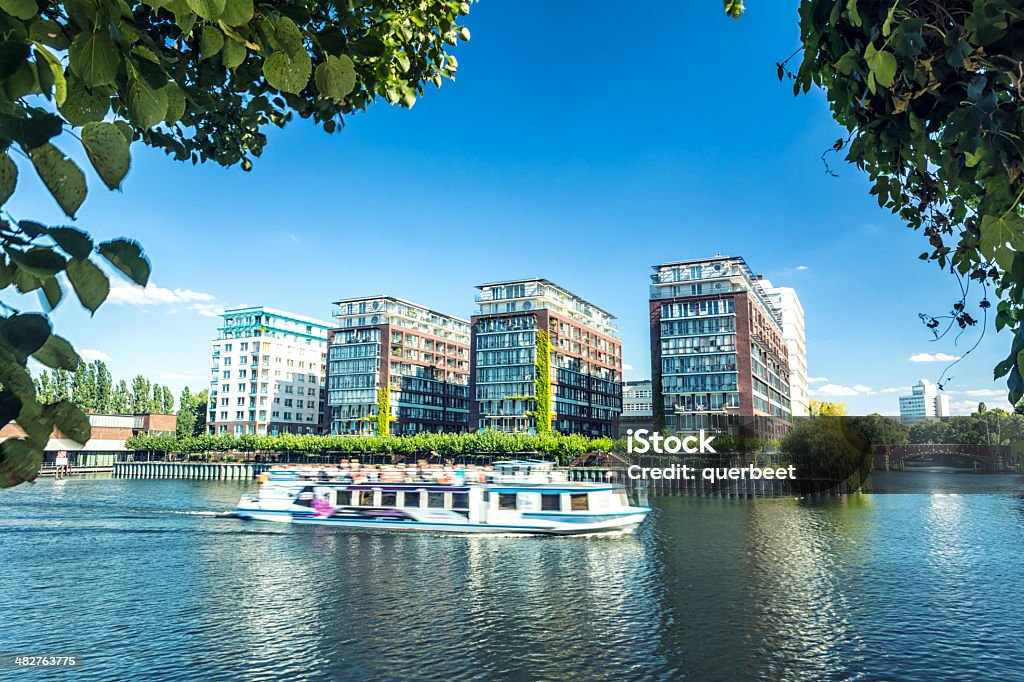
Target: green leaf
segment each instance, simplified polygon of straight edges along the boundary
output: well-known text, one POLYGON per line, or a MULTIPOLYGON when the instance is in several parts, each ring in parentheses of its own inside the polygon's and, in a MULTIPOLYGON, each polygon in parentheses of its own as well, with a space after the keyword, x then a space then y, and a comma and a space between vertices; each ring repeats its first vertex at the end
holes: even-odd
POLYGON ((228 37, 226 40, 221 53, 221 60, 224 67, 230 69, 235 69, 244 62, 247 55, 247 50, 245 45, 228 37))
POLYGON ((102 30, 94 33, 83 32, 78 34, 74 39, 69 49, 69 65, 71 70, 84 81, 86 85, 95 86, 114 83, 120 61, 120 52, 108 33, 102 30))
POLYGON ((39 109, 33 108, 28 110, 28 117, 11 114, 0 111, 0 135, 16 142, 28 150, 41 146, 62 132, 63 122, 61 118, 39 109))
POLYGON ((240 26, 248 23, 253 18, 254 12, 254 7, 253 0, 227 0, 223 14, 221 18, 227 26, 240 26))
POLYGON ((64 118, 74 126, 81 126, 92 121, 103 121, 110 108, 110 94, 108 86, 100 86, 96 88, 90 88, 80 79, 72 75, 68 80, 67 95, 63 104, 59 105, 59 111, 64 118))
POLYGON ((373 36, 368 36, 352 43, 350 48, 352 53, 362 56, 369 57, 378 57, 383 55, 386 50, 386 46, 380 38, 373 36))
POLYGON ((134 133, 130 125, 125 121, 119 119, 114 121, 113 124, 125 138, 130 145, 134 139, 134 133))
POLYGON ((167 95, 163 90, 154 90, 136 71, 133 78, 131 76, 128 92, 128 108, 131 121, 139 127, 145 129, 151 128, 163 121, 166 116, 168 108, 167 95))
POLYGON ((52 74, 55 88, 55 99, 58 106, 64 105, 67 97, 67 82, 62 64, 43 44, 36 42, 37 55, 41 56, 49 68, 52 74))
POLYGON ((876 83, 887 89, 892 87, 897 69, 897 63, 894 55, 886 50, 876 51, 873 46, 869 44, 865 52, 865 57, 867 64, 876 83))
POLYGON ((847 10, 851 24, 859 27, 863 25, 863 21, 858 12, 857 5, 857 0, 847 0, 847 10))
POLYGON ((325 62, 317 66, 314 76, 317 88, 323 96, 332 99, 343 99, 354 89, 356 82, 356 76, 352 60, 347 56, 336 57, 330 54, 325 62))
POLYGON ((32 354, 42 347, 50 335, 52 330, 49 320, 42 314, 29 313, 31 314, 16 314, 4 319, 0 319, 0 341, 15 354, 26 357, 32 354))
POLYGON ((35 0, 0 0, 0 8, 6 13, 19 19, 26 20, 33 18, 38 13, 38 7, 35 0))
POLYGON ((62 435, 80 444, 86 443, 91 436, 91 426, 86 414, 71 402, 65 399, 53 404, 47 405, 43 407, 44 416, 56 425, 62 435))
POLYGON ((226 0, 187 0, 187 4, 190 9, 204 19, 214 21, 220 18, 225 10, 226 4, 226 0))
POLYGON ((69 261, 66 268, 67 275, 81 304, 93 314, 106 299, 109 293, 110 285, 107 277, 98 266, 88 260, 76 260, 69 261))
POLYGON ((9 423, 15 419, 21 411, 22 407, 22 401, 14 391, 4 389, 0 389, 0 427, 9 423))
MULTIPOLYGON (((118 189, 128 171, 130 164, 129 144, 119 130, 112 123, 102 122, 90 122, 82 128, 81 137, 88 156, 98 174, 109 189, 118 189)), ((71 254, 77 257, 86 257, 88 250, 85 255, 71 254)))
POLYGON ((56 277, 52 277, 43 278, 41 288, 45 302, 49 310, 54 310, 63 298, 63 290, 56 277))
POLYGON ((135 241, 124 239, 117 239, 101 243, 98 247, 98 251, 106 260, 123 273, 132 281, 141 286, 148 284, 151 268, 150 264, 139 244, 135 241))
POLYGON ((35 42, 43 44, 60 51, 64 51, 70 46, 70 40, 66 37, 59 24, 47 19, 37 19, 31 23, 29 30, 29 39, 35 42))
POLYGON ((312 69, 310 56, 303 50, 293 56, 283 51, 274 52, 263 64, 263 73, 268 83, 273 87, 281 91, 296 94, 300 93, 308 84, 312 69))
POLYGON ((36 360, 50 368, 58 368, 73 371, 77 369, 82 360, 75 350, 67 340, 55 334, 51 334, 43 345, 32 355, 36 360))
POLYGON ((983 216, 981 223, 981 252, 987 260, 994 260, 1004 271, 1011 272, 1014 256, 1014 250, 1024 250, 1024 219, 1013 213, 1000 217, 989 215, 983 216))
POLYGON ((882 27, 883 36, 888 37, 891 32, 891 28, 894 17, 894 14, 899 4, 898 0, 896 0, 892 6, 888 11, 887 15, 882 27))
POLYGON ((282 16, 277 22, 275 28, 275 36, 281 45, 283 50, 293 57, 300 52, 305 52, 302 32, 294 22, 286 16, 282 16))
POLYGON ((89 235, 82 231, 71 227, 53 227, 48 230, 49 235, 53 238, 57 245, 73 258, 80 259, 86 258, 91 254, 93 247, 93 242, 89 235))
POLYGON ((855 47, 848 51, 838 60, 834 66, 835 70, 845 75, 849 75, 860 65, 860 53, 855 47))
POLYGON ((186 101, 183 93, 179 86, 173 82, 169 82, 163 89, 167 102, 167 111, 165 115, 165 121, 168 125, 172 125, 181 119, 185 112, 186 108, 186 101))
POLYGON ((8 153, 5 152, 0 155, 0 206, 6 203, 9 198, 13 195, 16 187, 18 173, 17 166, 10 157, 8 153))
POLYGON ((30 157, 37 172, 66 215, 73 218, 84 200, 87 192, 84 174, 72 161, 51 144, 47 143, 31 151, 30 157))
POLYGON ((0 488, 12 487, 21 483, 36 480, 42 463, 42 449, 33 445, 27 438, 8 438, 0 444, 0 488))
POLYGON ((225 41, 224 34, 215 26, 211 25, 207 25, 203 27, 200 44, 201 60, 205 60, 210 58, 219 54, 224 46, 225 41))
POLYGON ((50 277, 65 269, 66 260, 59 254, 54 251, 49 247, 37 246, 23 252, 12 248, 7 249, 7 254, 19 269, 35 277, 50 277))

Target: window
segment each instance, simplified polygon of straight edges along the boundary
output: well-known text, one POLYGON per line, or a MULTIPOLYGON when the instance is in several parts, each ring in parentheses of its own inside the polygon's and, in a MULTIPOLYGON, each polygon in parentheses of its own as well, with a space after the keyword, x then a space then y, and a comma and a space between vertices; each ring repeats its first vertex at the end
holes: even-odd
POLYGON ((373 491, 367 490, 357 491, 357 506, 373 506, 373 491))
POLYGON ((541 494, 541 511, 561 511, 561 496, 558 494, 541 494))
POLYGON ((444 493, 436 492, 429 492, 428 495, 428 508, 444 508, 444 493))
POLYGON ((499 504, 498 506, 499 510, 516 510, 516 494, 512 493, 499 493, 499 504))
POLYGON ((222 374, 222 378, 225 379, 229 379, 231 378, 231 374, 230 370, 224 370, 222 374))
POLYGON ((397 492, 382 492, 381 497, 381 507, 393 507, 397 506, 397 492))
POLYGON ((403 506, 408 507, 420 507, 421 505, 420 493, 408 491, 404 493, 404 501, 403 506))
POLYGON ((588 495, 584 493, 584 494, 570 494, 571 506, 572 511, 585 511, 589 509, 588 499, 588 495))
POLYGON ((469 505, 469 494, 464 492, 459 493, 453 493, 453 509, 468 509, 469 505))

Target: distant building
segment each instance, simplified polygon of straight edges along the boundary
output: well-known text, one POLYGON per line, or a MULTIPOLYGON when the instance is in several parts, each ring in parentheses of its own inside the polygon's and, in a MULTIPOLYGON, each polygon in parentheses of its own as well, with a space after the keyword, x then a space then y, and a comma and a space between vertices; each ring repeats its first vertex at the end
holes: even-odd
POLYGON ((899 397, 900 419, 904 424, 912 424, 926 419, 946 417, 950 415, 948 396, 939 393, 937 387, 926 379, 922 379, 912 387, 912 395, 899 397))
MULTIPOLYGON (((87 443, 80 444, 65 437, 58 429, 54 428, 47 443, 44 447, 43 460, 44 469, 54 466, 59 452, 65 452, 72 467, 112 467, 114 462, 124 460, 128 455, 126 440, 133 436, 141 434, 164 435, 175 435, 177 420, 176 415, 146 413, 123 415, 95 414, 89 413, 87 417, 91 427, 91 436, 87 443)), ((0 442, 13 438, 23 438, 27 435, 20 426, 13 422, 0 427, 0 442)))
POLYGON ((788 350, 784 338, 781 313, 742 257, 717 256, 710 258, 676 261, 655 265, 650 290, 650 319, 654 423, 676 432, 693 432, 702 429, 741 434, 768 438, 779 438, 787 432, 791 418, 788 350))
POLYGON ((608 436, 613 434, 613 425, 622 408, 622 351, 614 316, 546 279, 526 279, 480 285, 477 298, 478 312, 472 318, 472 369, 474 390, 471 421, 473 428, 525 433, 536 431, 537 351, 541 331, 547 332, 551 347, 549 379, 553 430, 563 433, 578 433, 590 436, 608 436))
POLYGON ((616 437, 626 437, 627 431, 641 429, 653 430, 653 393, 651 380, 628 381, 623 383, 623 405, 622 412, 617 422, 616 437))
POLYGON ((791 409, 793 416, 807 416, 809 412, 808 379, 804 311, 795 290, 789 287, 774 287, 767 279, 762 279, 761 283, 770 300, 781 313, 782 319, 783 336, 788 350, 790 395, 791 409))
POLYGON ((311 318, 266 307, 258 306, 226 310, 221 315, 222 323, 217 336, 211 343, 211 374, 208 431, 212 434, 317 434, 325 431, 324 398, 328 323, 311 318))
POLYGON ((335 328, 329 332, 328 403, 331 433, 377 435, 378 411, 386 396, 390 435, 404 435, 425 432, 466 432, 469 428, 469 321, 440 313, 402 299, 381 295, 340 300, 335 303, 335 328))

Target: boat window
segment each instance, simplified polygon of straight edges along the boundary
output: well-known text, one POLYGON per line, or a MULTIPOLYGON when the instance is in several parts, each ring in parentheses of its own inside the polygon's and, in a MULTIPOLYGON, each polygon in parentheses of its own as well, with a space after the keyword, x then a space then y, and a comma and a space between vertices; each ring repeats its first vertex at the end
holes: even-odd
POLYGON ((499 493, 499 510, 516 510, 516 494, 512 493, 499 493))
POLYGON ((438 492, 429 492, 428 495, 428 508, 444 508, 444 493, 438 492))
POLYGON ((464 492, 460 493, 453 493, 452 497, 453 501, 452 506, 456 509, 465 509, 469 507, 469 494, 464 492))
POLYGON ((404 507, 420 507, 421 505, 420 492, 415 492, 408 491, 404 493, 404 507))
POLYGON ((358 491, 357 502, 357 506, 373 506, 373 494, 374 494, 372 490, 365 490, 361 491, 358 491))
POLYGON ((397 506, 397 492, 382 492, 380 506, 385 507, 393 507, 397 506))
POLYGON ((589 509, 588 500, 588 495, 584 493, 584 494, 570 494, 571 502, 571 509, 574 511, 584 511, 589 509))
POLYGON ((561 511, 561 494, 541 494, 541 507, 542 511, 561 511))

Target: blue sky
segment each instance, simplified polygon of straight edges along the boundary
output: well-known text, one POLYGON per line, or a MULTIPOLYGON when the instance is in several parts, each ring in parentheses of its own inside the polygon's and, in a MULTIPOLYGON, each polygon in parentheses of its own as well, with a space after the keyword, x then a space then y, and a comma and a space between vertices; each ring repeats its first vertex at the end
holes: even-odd
MULTIPOLYGON (((116 379, 142 373, 174 387, 205 388, 215 311, 225 306, 261 304, 328 319, 332 300, 384 292, 460 316, 471 316, 476 283, 526 276, 547 277, 618 316, 629 379, 650 376, 646 297, 651 264, 719 253, 744 256, 755 271, 798 292, 805 309, 812 396, 846 402, 851 413, 898 412, 897 396, 921 377, 937 380, 947 363, 910 361, 920 354, 961 356, 979 332, 934 343, 916 315, 946 311, 960 290, 952 277, 917 259, 926 242, 877 205, 861 172, 834 158, 838 179, 825 174, 820 156, 840 135, 820 92, 798 97, 775 77, 775 64, 798 46, 797 2, 752 1, 742 21, 727 19, 718 0, 650 6, 624 23, 621 3, 512 3, 483 0, 466 19, 474 38, 458 50, 459 80, 429 90, 411 111, 379 104, 349 118, 343 132, 330 136, 302 121, 270 134, 270 144, 253 171, 181 164, 136 142, 124 192, 107 192, 89 170, 90 193, 76 223, 99 238, 129 235, 141 241, 153 262, 152 284, 145 293, 121 282, 93 320, 73 303, 62 305, 54 315, 58 329, 91 357, 106 357, 116 379)), ((991 367, 1003 357, 1007 339, 990 330, 979 348, 951 371, 950 394, 956 412, 977 404, 1006 405, 1003 385, 991 382, 991 367)), ((60 224, 66 221, 30 169, 25 167, 10 213, 60 224)))

